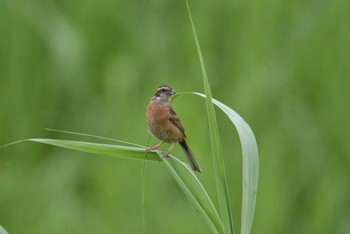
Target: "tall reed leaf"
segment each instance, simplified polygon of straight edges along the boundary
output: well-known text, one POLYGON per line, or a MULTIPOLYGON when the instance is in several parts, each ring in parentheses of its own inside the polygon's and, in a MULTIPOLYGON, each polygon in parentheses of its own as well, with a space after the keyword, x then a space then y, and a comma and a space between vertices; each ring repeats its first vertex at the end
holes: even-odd
POLYGON ((225 230, 225 233, 234 233, 234 229, 231 210, 230 206, 229 195, 224 164, 222 149, 221 144, 215 112, 213 104, 210 86, 208 80, 200 45, 198 40, 190 9, 189 6, 188 1, 186 0, 187 7, 191 24, 196 46, 200 62, 202 73, 205 93, 207 97, 206 102, 209 125, 210 134, 212 150, 213 154, 213 162, 216 181, 217 192, 218 196, 219 204, 221 215, 225 230))
MULTIPOLYGON (((239 114, 226 105, 215 99, 212 99, 212 102, 224 112, 236 128, 239 136, 242 149, 243 164, 242 177, 243 191, 242 202, 241 225, 241 233, 246 234, 250 233, 253 221, 255 209, 257 189, 258 185, 259 165, 258 150, 256 140, 254 135, 250 127, 239 114)), ((176 94, 176 98, 184 94, 194 94, 204 98, 206 98, 205 94, 194 92, 185 92, 176 94)))
POLYGON ((8 233, 0 224, 0 234, 8 234, 8 233))
MULTIPOLYGON (((180 187, 190 201, 198 211, 201 217, 209 227, 213 233, 224 233, 223 225, 220 219, 220 217, 210 197, 192 170, 189 166, 170 154, 169 156, 161 160, 165 165, 180 187)), ((91 153, 100 155, 104 155, 123 158, 137 159, 160 162, 161 151, 153 151, 146 154, 144 146, 139 147, 135 147, 120 145, 101 144, 88 142, 53 139, 29 139, 24 141, 30 141, 42 143, 79 151, 91 153)), ((88 135, 73 132, 59 131, 79 135, 88 135)), ((121 141, 125 144, 136 145, 132 143, 121 141)), ((17 143, 24 142, 22 141, 18 141, 17 143)))
POLYGON ((210 86, 208 80, 204 62, 199 42, 197 36, 191 13, 188 2, 188 0, 186 0, 187 7, 191 24, 200 63, 204 85, 205 95, 198 93, 192 93, 206 98, 206 102, 212 146, 214 166, 215 175, 216 175, 217 190, 220 209, 226 233, 234 233, 234 229, 231 210, 230 206, 228 189, 220 138, 213 103, 219 107, 230 119, 237 129, 240 139, 242 148, 243 166, 243 174, 242 178, 243 182, 242 208, 241 217, 241 234, 249 234, 251 231, 255 209, 258 180, 259 167, 258 152, 257 146, 254 134, 249 126, 237 113, 227 106, 220 102, 212 98, 210 86))
MULTIPOLYGON (((255 138, 249 126, 239 115, 226 105, 212 98, 212 102, 222 110, 228 117, 237 129, 241 142, 243 154, 243 186, 242 221, 242 228, 241 233, 248 233, 250 232, 253 219, 255 206, 257 185, 258 181, 258 153, 255 138)), ((199 213, 202 218, 213 233, 228 233, 225 229, 222 221, 211 199, 206 191, 189 166, 170 154, 169 157, 163 159, 161 162, 163 162, 182 190, 199 213)), ((55 139, 27 139, 29 140, 18 141, 7 145, 7 146, 25 141, 30 141, 42 143, 89 153, 123 158, 136 159, 148 161, 158 161, 161 155, 161 151, 153 151, 145 154, 145 146, 123 141, 115 140, 114 141, 133 146, 103 144, 80 141, 74 141, 55 139)), ((94 137, 102 139, 113 140, 107 138, 91 135, 79 133, 49 129, 49 130, 84 136, 94 137)), ((175 96, 174 99, 184 94, 194 94, 206 98, 204 94, 192 92, 190 93, 180 93, 175 96)))

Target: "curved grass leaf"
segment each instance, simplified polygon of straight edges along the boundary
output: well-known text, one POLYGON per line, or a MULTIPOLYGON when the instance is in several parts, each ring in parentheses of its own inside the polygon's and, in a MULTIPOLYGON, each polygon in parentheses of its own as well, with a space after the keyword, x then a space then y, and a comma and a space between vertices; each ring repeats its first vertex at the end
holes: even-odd
MULTIPOLYGON (((241 234, 250 234, 254 216, 256 201, 256 197, 258 185, 259 165, 258 150, 256 140, 254 135, 250 127, 244 120, 242 117, 229 107, 215 99, 212 99, 214 104, 220 108, 229 118, 236 128, 240 139, 242 150, 243 163, 242 178, 243 189, 242 202, 241 225, 241 234)), ((204 94, 194 92, 193 94, 206 98, 204 94)))
POLYGON ((159 161, 159 158, 156 152, 149 152, 146 154, 144 148, 126 146, 118 145, 114 145, 94 143, 81 141, 74 141, 54 139, 28 139, 28 141, 38 142, 61 147, 75 150, 85 152, 96 154, 103 155, 133 159, 139 159, 153 161, 159 161))
POLYGON ((167 167, 174 178, 180 186, 180 187, 192 203, 197 209, 208 226, 209 226, 213 233, 224 233, 223 225, 221 221, 218 213, 215 208, 215 207, 206 191, 190 167, 175 157, 170 156, 164 162, 167 167))
MULTIPOLYGON (((212 99, 212 102, 224 112, 236 128, 240 139, 242 150, 243 164, 242 177, 243 191, 242 202, 241 225, 241 233, 246 234, 250 233, 253 221, 255 209, 256 201, 256 196, 258 184, 259 165, 258 150, 256 140, 254 135, 249 125, 245 122, 243 118, 228 106, 215 99, 212 99)), ((186 93, 178 93, 174 99, 184 94, 194 94, 204 98, 206 98, 205 94, 194 92, 188 92, 186 93)))
POLYGON ((55 129, 47 128, 45 128, 45 130, 53 132, 64 133, 72 135, 83 136, 88 137, 105 140, 112 141, 128 145, 130 146, 134 146, 146 149, 147 147, 141 145, 126 141, 119 140, 111 138, 104 137, 90 134, 83 133, 77 132, 68 131, 55 129))
POLYGON ((204 90, 207 97, 206 102, 209 125, 210 136, 211 140, 211 144, 213 155, 213 161, 216 183, 219 205, 222 220, 224 225, 225 233, 234 233, 234 228, 231 209, 230 206, 229 194, 224 164, 223 155, 217 122, 213 104, 210 86, 208 80, 204 62, 200 46, 196 32, 188 2, 188 0, 186 0, 186 4, 192 28, 194 38, 200 62, 204 86, 204 90))
POLYGON ((187 7, 197 50, 200 62, 205 92, 206 95, 198 93, 192 93, 206 98, 207 109, 213 155, 215 176, 216 174, 217 189, 220 209, 226 233, 234 233, 234 228, 232 218, 232 214, 230 206, 228 190, 223 157, 217 122, 213 104, 217 105, 229 118, 236 128, 238 132, 242 146, 243 168, 243 174, 242 178, 243 182, 242 210, 241 215, 241 234, 250 234, 254 216, 256 200, 256 195, 258 183, 259 163, 257 146, 254 134, 249 126, 237 113, 227 106, 220 102, 212 98, 211 91, 206 72, 204 61, 189 6, 188 0, 186 0, 187 7))
POLYGON ((0 234, 8 234, 8 233, 0 224, 0 234))
MULTIPOLYGON (((192 170, 189 166, 170 154, 167 158, 162 159, 162 161, 168 169, 182 190, 199 213, 202 218, 214 234, 215 233, 223 233, 223 226, 218 213, 214 205, 206 191, 192 170)), ((145 146, 135 147, 116 145, 103 144, 79 141, 74 141, 54 139, 29 139, 27 140, 19 141, 15 143, 26 141, 30 141, 42 143, 65 148, 85 152, 101 155, 133 159, 138 159, 152 161, 160 161, 161 151, 152 151, 145 154, 145 146)), ((68 133, 77 134, 72 132, 65 132, 68 133)), ((123 142, 124 143, 132 144, 133 143, 123 142)))

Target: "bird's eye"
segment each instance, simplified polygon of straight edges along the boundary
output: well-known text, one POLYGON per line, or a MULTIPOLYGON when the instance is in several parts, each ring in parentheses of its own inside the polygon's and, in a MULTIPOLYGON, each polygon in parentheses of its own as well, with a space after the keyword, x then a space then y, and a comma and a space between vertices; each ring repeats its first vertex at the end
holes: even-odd
POLYGON ((161 92, 164 93, 165 91, 165 89, 161 89, 161 92))

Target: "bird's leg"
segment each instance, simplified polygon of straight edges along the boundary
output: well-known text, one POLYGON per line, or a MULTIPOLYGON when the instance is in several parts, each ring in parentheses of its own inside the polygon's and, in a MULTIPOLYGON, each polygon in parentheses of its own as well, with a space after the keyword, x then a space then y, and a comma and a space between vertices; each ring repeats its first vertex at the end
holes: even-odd
POLYGON ((161 159, 162 159, 168 156, 172 150, 175 146, 177 142, 173 142, 168 151, 166 152, 162 152, 162 154, 161 159))
POLYGON ((165 142, 163 141, 161 141, 161 142, 153 147, 149 148, 146 149, 146 152, 149 152, 155 150, 159 147, 165 142))

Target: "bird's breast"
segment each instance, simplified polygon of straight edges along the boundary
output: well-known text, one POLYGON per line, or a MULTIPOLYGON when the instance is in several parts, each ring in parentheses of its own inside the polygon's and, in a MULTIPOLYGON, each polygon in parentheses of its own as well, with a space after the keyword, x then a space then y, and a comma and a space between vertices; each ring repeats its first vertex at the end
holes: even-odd
POLYGON ((161 140, 167 142, 172 142, 179 141, 183 139, 183 135, 177 127, 172 124, 169 120, 170 111, 169 113, 170 107, 165 105, 164 105, 154 102, 152 102, 148 105, 147 110, 147 121, 149 130, 151 134, 155 136, 161 140))
POLYGON ((147 111, 147 120, 148 124, 159 124, 163 122, 166 122, 169 118, 169 107, 159 104, 155 102, 151 102, 148 106, 147 111))

